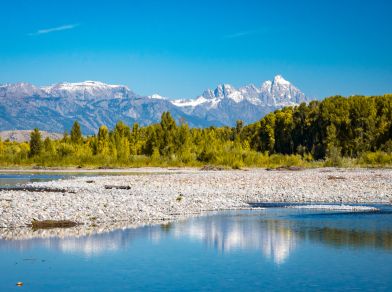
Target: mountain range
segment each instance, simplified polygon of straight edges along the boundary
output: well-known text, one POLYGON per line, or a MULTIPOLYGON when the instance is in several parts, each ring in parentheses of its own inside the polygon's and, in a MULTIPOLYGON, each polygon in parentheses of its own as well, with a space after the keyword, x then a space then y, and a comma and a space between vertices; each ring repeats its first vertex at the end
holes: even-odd
POLYGON ((28 83, 0 84, 0 130, 23 130, 35 128, 52 132, 62 132, 70 129, 74 121, 78 120, 81 125, 84 134, 94 134, 101 125, 107 125, 110 129, 120 120, 130 125, 136 122, 143 125, 159 122, 163 111, 169 111, 176 120, 185 119, 190 126, 197 127, 220 126, 233 126, 238 119, 242 120, 246 123, 251 123, 260 119, 269 112, 285 106, 295 105, 310 101, 301 91, 278 74, 272 81, 266 81, 259 86, 251 84, 237 89, 230 84, 219 84, 215 90, 208 89, 194 99, 185 99, 173 100, 156 94, 148 96, 139 95, 123 85, 112 85, 94 81, 88 81, 77 83, 61 83, 50 86, 39 87, 28 83))

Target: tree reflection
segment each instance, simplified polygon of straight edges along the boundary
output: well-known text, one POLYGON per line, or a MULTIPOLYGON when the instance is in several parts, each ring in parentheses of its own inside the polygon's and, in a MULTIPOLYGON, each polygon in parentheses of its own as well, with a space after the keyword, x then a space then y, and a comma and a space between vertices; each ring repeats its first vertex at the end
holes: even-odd
POLYGON ((380 248, 390 250, 392 250, 392 232, 388 231, 377 231, 355 230, 351 230, 334 228, 324 227, 325 228, 302 230, 297 233, 301 238, 305 239, 319 242, 337 247, 352 247, 356 248, 367 247, 380 248))
POLYGON ((294 232, 280 221, 274 220, 263 221, 247 218, 242 216, 234 217, 227 217, 213 216, 205 220, 191 220, 184 224, 175 225, 173 232, 176 237, 180 237, 187 236, 193 239, 200 240, 204 242, 208 245, 224 253, 236 250, 261 250, 264 256, 273 260, 276 264, 280 264, 284 262, 295 248, 297 240, 294 232))
POLYGON ((392 231, 387 227, 391 225, 378 224, 377 218, 366 217, 366 221, 359 221, 352 217, 337 217, 337 219, 314 220, 307 216, 305 221, 296 216, 294 220, 289 217, 265 216, 269 213, 241 212, 231 212, 208 216, 191 218, 187 220, 171 223, 141 227, 129 226, 123 228, 116 226, 114 231, 108 227, 97 229, 86 228, 79 226, 75 228, 63 229, 45 230, 34 232, 29 229, 0 230, 0 237, 9 239, 0 240, 0 249, 9 249, 26 250, 38 246, 58 250, 65 253, 82 253, 89 257, 108 251, 119 251, 128 247, 135 239, 150 241, 159 244, 162 240, 186 238, 203 243, 223 253, 227 253, 240 250, 259 250, 267 258, 278 264, 283 264, 304 240, 339 248, 343 247, 352 248, 372 248, 392 250, 392 231))

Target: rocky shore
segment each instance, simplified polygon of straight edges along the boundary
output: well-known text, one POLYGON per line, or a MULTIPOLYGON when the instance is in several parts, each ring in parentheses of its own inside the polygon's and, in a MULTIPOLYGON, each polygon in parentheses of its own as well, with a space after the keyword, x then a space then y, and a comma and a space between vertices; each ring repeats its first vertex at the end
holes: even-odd
POLYGON ((195 169, 168 169, 161 171, 132 170, 138 174, 130 175, 75 177, 77 178, 28 184, 31 190, 0 190, 0 229, 4 229, 28 226, 34 220, 70 220, 86 226, 133 225, 163 222, 199 214, 205 211, 211 211, 244 208, 252 208, 249 203, 262 202, 293 202, 366 203, 392 203, 392 170, 384 169, 324 169, 286 170, 273 170, 257 169, 241 170, 203 171, 195 169), (48 192, 35 190, 39 188, 57 190, 48 192))

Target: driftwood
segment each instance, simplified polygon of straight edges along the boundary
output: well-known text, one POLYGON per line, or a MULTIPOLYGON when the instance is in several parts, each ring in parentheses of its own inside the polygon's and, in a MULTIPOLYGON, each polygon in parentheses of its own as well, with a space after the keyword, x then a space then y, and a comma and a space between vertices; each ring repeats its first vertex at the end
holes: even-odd
POLYGON ((342 176, 335 176, 331 175, 326 178, 329 180, 345 180, 346 178, 342 176))
POLYGON ((303 167, 293 166, 281 166, 283 167, 271 168, 266 168, 267 171, 301 171, 305 169, 303 167))
POLYGON ((12 186, 10 187, 4 187, 0 188, 0 191, 18 191, 37 192, 54 192, 67 193, 65 192, 71 193, 75 193, 75 191, 68 190, 66 189, 56 188, 42 187, 22 186, 12 186))
POLYGON ((31 227, 34 229, 41 229, 60 228, 68 228, 73 227, 78 225, 78 223, 68 220, 42 220, 44 221, 33 220, 31 223, 31 227))
POLYGON ((132 188, 129 186, 125 186, 109 185, 105 185, 105 187, 104 185, 105 189, 118 189, 129 190, 132 188))

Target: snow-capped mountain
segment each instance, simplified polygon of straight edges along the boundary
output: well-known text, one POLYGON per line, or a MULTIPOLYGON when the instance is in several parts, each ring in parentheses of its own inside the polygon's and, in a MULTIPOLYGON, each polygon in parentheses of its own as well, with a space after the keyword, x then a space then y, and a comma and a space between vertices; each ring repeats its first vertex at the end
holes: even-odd
POLYGON ((56 96, 66 98, 72 98, 76 100, 86 100, 109 99, 120 99, 135 96, 135 93, 131 92, 128 87, 121 85, 114 85, 106 84, 101 82, 93 81, 84 81, 86 82, 74 83, 63 83, 41 88, 50 96, 56 96))
POLYGON ((241 119, 248 123, 253 122, 272 110, 286 106, 295 105, 308 101, 305 95, 298 89, 280 75, 278 75, 271 81, 266 81, 259 87, 252 84, 237 89, 229 84, 221 84, 214 90, 209 89, 203 92, 203 94, 195 99, 183 99, 171 101, 173 104, 181 108, 188 114, 193 115, 211 121, 219 121, 223 124, 232 125, 235 120, 241 119))
POLYGON ((203 105, 208 109, 215 108, 225 99, 229 99, 235 103, 239 103, 245 101, 257 106, 284 106, 295 105, 308 100, 303 93, 289 82, 285 80, 281 75, 276 75, 273 81, 266 81, 259 87, 252 84, 236 89, 229 84, 221 84, 214 90, 208 89, 200 96, 195 99, 186 99, 174 100, 173 104, 180 107, 186 108, 188 111, 198 106, 203 105))
POLYGON ((127 87, 122 85, 112 85, 94 81, 87 81, 78 83, 61 83, 50 86, 38 87, 28 83, 20 83, 0 85, 0 130, 21 130, 37 128, 51 132, 63 132, 70 129, 74 121, 78 120, 82 127, 83 134, 94 134, 102 124, 112 128, 120 120, 130 125, 136 122, 143 125, 159 122, 163 111, 170 111, 177 120, 184 118, 193 126, 209 126, 204 120, 186 114, 179 108, 173 105, 169 100, 158 95, 154 95, 149 97, 136 94, 127 87))
POLYGON ((194 99, 171 100, 158 94, 147 96, 138 95, 125 86, 121 85, 112 85, 94 81, 88 81, 76 83, 61 83, 49 86, 39 87, 26 83, 4 84, 0 86, 0 130, 18 130, 31 129, 36 127, 51 132, 61 132, 69 129, 75 120, 79 121, 85 134, 93 134, 102 124, 112 127, 120 120, 128 124, 138 123, 144 125, 159 122, 162 112, 169 111, 177 119, 184 118, 190 125, 199 127, 210 126, 234 125, 236 120, 241 119, 248 123, 257 121, 267 113, 283 106, 294 105, 308 100, 304 94, 290 83, 278 75, 271 81, 266 81, 259 87, 252 84, 237 89, 228 84, 219 85, 215 90, 207 90, 200 96, 194 99))

